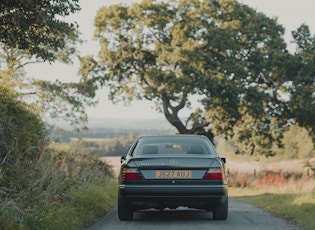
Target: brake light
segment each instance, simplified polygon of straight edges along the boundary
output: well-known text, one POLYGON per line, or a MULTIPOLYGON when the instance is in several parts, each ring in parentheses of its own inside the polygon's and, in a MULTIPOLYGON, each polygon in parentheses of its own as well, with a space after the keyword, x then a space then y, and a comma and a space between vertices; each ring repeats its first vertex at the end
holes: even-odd
POLYGON ((219 168, 210 168, 206 173, 203 178, 203 179, 210 180, 223 180, 224 178, 224 174, 223 169, 219 168))
POLYGON ((138 169, 134 168, 125 168, 122 170, 122 174, 121 176, 123 180, 136 180, 143 179, 143 177, 141 173, 140 173, 138 169))

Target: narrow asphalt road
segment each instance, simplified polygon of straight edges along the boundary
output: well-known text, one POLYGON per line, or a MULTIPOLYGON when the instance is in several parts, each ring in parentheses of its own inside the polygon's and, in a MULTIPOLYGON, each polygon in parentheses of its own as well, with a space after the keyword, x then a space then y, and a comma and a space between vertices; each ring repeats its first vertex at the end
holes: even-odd
POLYGON ((131 221, 119 221, 117 213, 117 209, 113 209, 106 215, 99 219, 99 221, 86 230, 120 230, 118 229, 128 230, 201 230, 205 229, 210 230, 218 229, 223 230, 302 230, 302 229, 281 218, 275 216, 264 211, 256 206, 244 203, 232 198, 229 198, 229 215, 227 220, 223 221, 212 220, 212 214, 209 212, 188 209, 168 210, 162 212, 154 210, 143 211, 134 213, 134 219, 131 221))

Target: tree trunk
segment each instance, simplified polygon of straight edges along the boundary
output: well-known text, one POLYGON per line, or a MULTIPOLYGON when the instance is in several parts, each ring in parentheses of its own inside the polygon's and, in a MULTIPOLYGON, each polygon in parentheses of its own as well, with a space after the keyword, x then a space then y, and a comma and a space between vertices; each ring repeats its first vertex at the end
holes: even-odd
POLYGON ((178 116, 178 112, 185 107, 187 95, 184 95, 181 101, 177 106, 173 106, 170 104, 170 100, 166 93, 164 91, 161 95, 161 97, 163 105, 163 112, 165 117, 170 124, 176 128, 180 135, 181 134, 194 134, 196 131, 201 130, 205 127, 209 125, 209 123, 207 122, 198 124, 194 124, 192 128, 191 129, 187 129, 187 128, 179 118, 178 116))

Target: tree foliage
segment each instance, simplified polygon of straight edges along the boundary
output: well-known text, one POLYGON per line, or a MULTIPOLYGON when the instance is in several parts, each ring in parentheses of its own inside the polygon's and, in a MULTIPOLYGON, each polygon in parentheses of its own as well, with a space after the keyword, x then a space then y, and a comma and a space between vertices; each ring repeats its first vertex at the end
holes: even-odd
MULTIPOLYGON (((95 85, 91 82, 87 81, 75 82, 62 82, 58 80, 54 82, 48 79, 35 79, 31 76, 27 77, 24 67, 30 64, 42 62, 51 62, 60 61, 66 63, 72 62, 72 58, 77 54, 76 44, 80 42, 77 23, 65 22, 65 17, 80 10, 79 0, 41 0, 39 1, 1 1, 0 8, 0 85, 18 93, 19 99, 25 101, 37 111, 49 115, 54 118, 60 118, 67 119, 77 128, 82 128, 82 122, 87 122, 87 116, 85 111, 85 107, 94 105, 95 101, 91 99, 95 96, 95 85)), ((68 76, 62 76, 64 80, 68 76)))
MULTIPOLYGON (((244 152, 252 154, 259 153, 269 156, 276 154, 272 151, 272 147, 276 142, 279 147, 283 147, 282 138, 284 133, 292 122, 296 122, 301 126, 307 129, 314 140, 314 126, 315 122, 314 118, 315 80, 313 68, 314 46, 314 37, 311 36, 309 29, 306 25, 302 25, 296 31, 292 32, 294 41, 297 45, 297 50, 294 54, 290 54, 285 48, 281 39, 277 39, 277 33, 267 33, 262 32, 259 36, 259 28, 265 28, 258 25, 254 32, 258 39, 253 42, 260 45, 255 48, 251 45, 248 46, 253 52, 246 52, 245 58, 239 60, 239 64, 241 72, 229 72, 227 69, 220 79, 205 85, 206 91, 208 91, 208 98, 204 101, 209 108, 207 116, 213 125, 216 125, 215 131, 217 135, 224 134, 229 136, 233 136, 233 140, 239 145, 239 152, 244 152), (260 60, 256 59, 257 55, 264 58, 260 60), (214 85, 214 87, 209 87, 209 85, 214 85)), ((277 32, 276 28, 268 31, 277 32)))
POLYGON ((292 58, 290 69, 290 80, 288 88, 288 92, 290 95, 291 99, 289 103, 290 109, 292 116, 299 125, 303 127, 307 128, 315 144, 315 35, 311 35, 310 31, 308 26, 303 24, 296 31, 292 32, 297 48, 295 54, 292 58))
POLYGON ((42 60, 55 61, 61 50, 62 51, 67 50, 66 48, 71 44, 76 41, 78 34, 77 29, 77 25, 73 23, 68 23, 61 20, 62 18, 80 10, 78 0, 53 0, 55 1, 47 0, 26 1, 20 0, 15 1, 7 0, 2 0, 0 4, 0 42, 6 46, 25 51, 28 54, 42 60))
POLYGON ((315 151, 311 136, 310 136, 308 131, 304 128, 301 127, 296 124, 292 124, 284 133, 283 138, 283 148, 277 149, 275 150, 280 157, 284 157, 290 159, 305 159, 312 158, 314 155, 315 151))
MULTIPOLYGON (((216 21, 213 30, 217 32, 208 35, 208 41, 200 51, 200 57, 203 52, 212 56, 205 55, 199 62, 203 63, 201 67, 205 73, 200 81, 199 89, 204 96, 203 103, 207 111, 206 115, 212 126, 214 134, 232 138, 240 146, 244 147, 239 149, 250 154, 257 153, 268 155, 272 155, 270 149, 274 141, 279 139, 280 135, 275 130, 280 131, 287 118, 283 118, 283 109, 285 101, 280 97, 287 64, 286 60, 289 55, 286 50, 286 45, 282 37, 284 30, 282 26, 278 24, 276 20, 267 17, 263 14, 259 13, 248 7, 232 1, 218 1, 216 5, 210 8, 216 8, 215 12, 220 12, 220 20, 216 21)), ((209 24, 205 23, 205 27, 209 28, 209 24)))
MULTIPOLYGON (((238 108, 237 95, 244 93, 244 88, 249 88, 247 98, 251 101, 251 105, 244 103, 248 108, 258 116, 255 102, 260 103, 251 95, 258 95, 251 83, 264 80, 262 75, 258 80, 254 77, 266 67, 270 74, 270 65, 277 61, 278 56, 284 56, 285 43, 281 37, 284 30, 276 21, 256 12, 251 8, 233 1, 143 1, 139 4, 134 4, 130 6, 116 5, 102 8, 95 17, 96 36, 100 41, 102 47, 99 54, 99 61, 87 57, 82 64, 82 71, 83 75, 101 76, 102 84, 106 83, 110 88, 110 98, 114 101, 121 97, 127 100, 138 99, 144 99, 151 100, 157 103, 157 109, 163 112, 168 121, 176 127, 180 133, 192 133, 208 124, 202 120, 196 120, 192 129, 188 130, 178 116, 179 111, 190 104, 189 95, 199 94, 207 97, 207 104, 220 104, 231 112, 238 108), (223 98, 231 100, 227 103, 221 103, 223 98), (245 76, 249 75, 250 80, 246 81, 245 76), (268 55, 273 56, 272 60, 268 60, 268 55), (243 63, 248 63, 246 68, 243 63)), ((239 112, 233 111, 232 117, 239 117, 239 112)))
POLYGON ((292 34, 298 48, 295 54, 289 53, 283 37, 284 29, 276 20, 234 0, 220 0, 202 1, 188 0, 164 1, 144 0, 140 3, 128 5, 119 4, 101 8, 95 18, 95 37, 99 40, 101 47, 97 58, 90 56, 82 58, 80 71, 84 79, 90 79, 110 89, 109 98, 113 101, 149 100, 156 104, 157 110, 164 113, 167 120, 181 133, 199 133, 205 131, 208 124, 211 124, 209 135, 219 135, 231 138, 242 147, 239 151, 251 154, 256 152, 269 156, 274 154, 270 150, 275 142, 281 147, 282 134, 291 121, 295 120, 314 133, 314 74, 313 70, 314 40, 305 24, 292 34), (179 113, 183 108, 191 106, 190 95, 200 95, 203 108, 190 116, 193 125, 190 129, 180 118, 179 113))
MULTIPOLYGON (((130 101, 134 99, 146 99, 154 102, 158 111, 162 111, 169 122, 176 127, 179 133, 193 133, 209 123, 197 120, 189 130, 180 119, 179 112, 191 103, 188 100, 189 96, 197 93, 196 83, 200 77, 200 70, 196 72, 190 62, 196 57, 187 55, 198 46, 199 41, 188 39, 195 31, 185 31, 185 27, 191 19, 186 13, 193 15, 192 9, 181 2, 172 2, 144 1, 139 4, 134 4, 129 7, 121 5, 113 5, 109 7, 103 7, 98 13, 95 19, 96 37, 100 40, 101 46, 98 61, 89 56, 83 59, 81 71, 82 76, 95 78, 102 85, 106 84, 110 89, 109 98, 115 102, 119 100, 130 101)), ((190 29, 196 25, 189 25, 190 29)))

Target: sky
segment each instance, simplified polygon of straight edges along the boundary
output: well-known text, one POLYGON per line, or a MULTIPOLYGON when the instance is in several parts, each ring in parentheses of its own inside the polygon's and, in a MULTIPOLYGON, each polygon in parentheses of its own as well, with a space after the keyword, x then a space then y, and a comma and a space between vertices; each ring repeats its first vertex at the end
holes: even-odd
MULTIPOLYGON (((290 43, 292 40, 291 31, 295 30, 303 23, 307 24, 310 28, 311 34, 315 34, 315 0, 239 0, 239 2, 246 4, 254 8, 256 11, 261 12, 270 17, 276 17, 278 21, 286 30, 285 39, 291 50, 295 49, 290 43)), ((122 103, 115 105, 107 99, 106 91, 102 90, 98 95, 99 104, 93 108, 87 108, 87 112, 89 119, 98 118, 121 118, 144 119, 150 119, 163 118, 163 114, 159 113, 153 108, 154 104, 147 101, 136 101, 127 106, 122 103)), ((85 41, 79 48, 81 55, 97 55, 99 49, 98 42, 93 39, 93 34, 94 28, 93 24, 94 18, 98 10, 103 6, 108 6, 113 4, 124 3, 130 4, 131 3, 140 2, 140 0, 80 0, 81 11, 68 19, 75 21, 79 24, 79 29, 81 34, 81 38, 85 41)), ((76 81, 80 78, 77 76, 79 65, 78 60, 74 60, 74 64, 70 65, 66 65, 61 63, 49 64, 35 64, 27 66, 26 71, 30 77, 49 80, 53 80, 57 79, 63 81, 76 81)), ((179 115, 185 117, 191 112, 187 109, 182 111, 179 115)))

